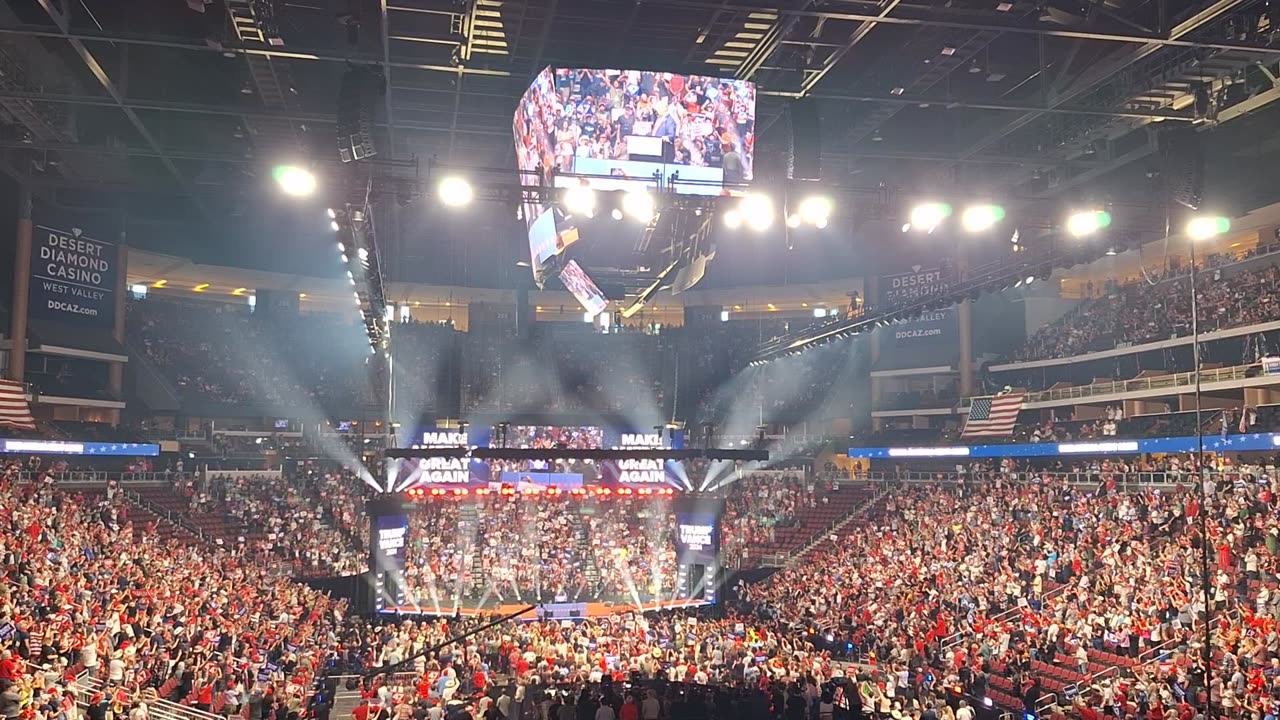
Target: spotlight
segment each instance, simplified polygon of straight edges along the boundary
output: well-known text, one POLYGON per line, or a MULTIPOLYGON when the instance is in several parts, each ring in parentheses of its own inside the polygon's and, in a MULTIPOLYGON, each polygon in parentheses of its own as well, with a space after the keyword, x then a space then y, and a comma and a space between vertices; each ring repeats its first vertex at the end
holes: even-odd
POLYGON ((744 197, 740 204, 740 212, 747 225, 758 231, 766 230, 772 223, 774 214, 772 202, 769 197, 761 194, 751 194, 744 197))
POLYGON ((918 205, 912 209, 910 217, 910 226, 920 228, 931 233, 952 213, 952 207, 944 203, 931 202, 918 205))
POLYGON ((345 247, 343 243, 339 242, 337 243, 337 247, 338 251, 342 254, 345 254, 345 247))
POLYGON ((731 229, 736 229, 740 227, 743 221, 741 213, 737 210, 729 210, 724 215, 723 219, 726 226, 731 229))
POLYGON ((623 217, 623 212, 619 209, 616 208, 611 211, 611 217, 615 220, 621 220, 623 217))
POLYGON ((273 177, 283 192, 290 196, 299 197, 309 196, 315 191, 317 182, 313 173, 301 167, 288 165, 274 167, 273 177))
POLYGON ((622 209, 625 214, 643 223, 650 223, 655 215, 656 204, 652 195, 644 190, 637 190, 624 193, 622 201, 622 209))
POLYGON ((1036 278, 1034 275, 1030 275, 1025 278, 1024 284, 1028 286, 1032 284, 1036 278))
POLYGON ((976 233, 990 229, 1004 218, 1005 212, 1001 207, 993 205, 977 205, 966 208, 961 218, 962 225, 966 231, 976 233))
POLYGON ((1067 231, 1076 238, 1087 236, 1107 227, 1112 223, 1110 214, 1102 210, 1088 210, 1076 212, 1069 216, 1066 225, 1067 231))
POLYGON ((804 199, 799 206, 799 215, 803 221, 814 225, 823 224, 829 219, 833 206, 832 201, 824 196, 811 196, 804 199))
POLYGON ((802 220, 799 214, 792 214, 787 217, 786 221, 786 225, 790 228, 794 229, 800 227, 802 220))
POLYGON ((902 233, 906 233, 910 231, 911 229, 911 224, 909 223, 904 223, 901 228, 902 233))
POLYGON ((596 202, 595 192, 587 186, 574 186, 569 188, 564 192, 563 201, 565 209, 571 214, 581 214, 589 217, 593 215, 596 202))
POLYGON ((821 217, 816 220, 814 224, 816 228, 821 229, 825 229, 828 225, 828 218, 824 217, 821 217))
POLYGON ((337 232, 341 229, 339 224, 334 219, 330 225, 332 231, 337 232))
POLYGON ((1230 221, 1227 217, 1198 216, 1190 220, 1186 229, 1187 235, 1193 240, 1206 240, 1230 231, 1230 221))
POLYGON ((459 207, 469 204, 474 196, 474 190, 468 181, 460 177, 447 177, 440 182, 438 188, 439 198, 446 206, 459 207))
POLYGON ((331 220, 336 219, 337 215, 336 211, 332 208, 327 208, 327 215, 331 220))

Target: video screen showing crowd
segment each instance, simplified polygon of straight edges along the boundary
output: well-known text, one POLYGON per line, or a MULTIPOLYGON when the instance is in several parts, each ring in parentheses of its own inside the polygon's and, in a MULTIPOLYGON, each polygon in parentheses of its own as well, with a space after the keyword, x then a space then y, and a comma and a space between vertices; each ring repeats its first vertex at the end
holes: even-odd
POLYGON ((656 449, 682 445, 682 435, 675 433, 624 433, 595 426, 503 425, 468 433, 423 431, 422 456, 388 459, 388 485, 414 502, 393 506, 375 520, 371 548, 379 574, 378 608, 385 611, 452 614, 455 610, 511 610, 524 604, 551 604, 554 610, 574 616, 601 615, 620 607, 651 608, 693 605, 714 602, 718 536, 717 524, 721 503, 682 497, 691 488, 683 463, 653 459, 479 459, 432 456, 430 444, 441 442, 542 450, 656 449))
MULTIPOLYGON (((651 182, 654 170, 681 169, 681 179, 710 182, 706 190, 690 189, 692 193, 719 194, 721 184, 732 186, 752 179, 755 123, 755 87, 751 82, 702 76, 632 70, 604 70, 548 68, 536 77, 518 108, 514 125, 519 169, 534 175, 555 170, 564 175, 581 175, 595 190, 626 189, 629 181, 651 182)), ((576 182, 574 178, 564 178, 559 184, 576 182)))
MULTIPOLYGON (((643 191, 660 183, 681 194, 716 195, 738 192, 754 175, 756 92, 754 83, 731 79, 638 70, 547 68, 537 75, 518 103, 513 122, 514 143, 522 184, 529 188, 521 211, 527 226, 533 278, 542 287, 554 259, 579 240, 582 220, 567 215, 533 190, 539 187, 581 187, 602 191, 643 191)), ((598 288, 578 262, 570 260, 561 265, 557 276, 588 312, 597 312, 605 306, 598 288)))

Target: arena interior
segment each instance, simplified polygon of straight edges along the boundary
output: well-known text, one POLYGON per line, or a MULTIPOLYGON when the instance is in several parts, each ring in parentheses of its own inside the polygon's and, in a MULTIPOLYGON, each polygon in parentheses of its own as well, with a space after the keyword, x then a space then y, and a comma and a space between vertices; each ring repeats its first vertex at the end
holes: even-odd
POLYGON ((1278 0, 300 0, 5 0, 0 3, 0 229, 0 419, 0 720, 1275 720, 1280 717, 1280 40, 1278 0))

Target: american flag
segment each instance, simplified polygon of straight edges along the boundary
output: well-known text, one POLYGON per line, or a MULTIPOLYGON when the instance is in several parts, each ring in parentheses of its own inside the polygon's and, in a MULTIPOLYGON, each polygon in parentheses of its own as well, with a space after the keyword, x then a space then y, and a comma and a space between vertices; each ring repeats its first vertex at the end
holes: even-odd
POLYGON ((19 429, 34 430, 35 426, 33 417, 25 397, 25 391, 22 383, 10 380, 0 380, 0 426, 6 426, 19 429))
POLYGON ((961 437, 1002 436, 1011 436, 1019 413, 1022 408, 1025 394, 1021 392, 1012 392, 994 396, 972 398, 966 423, 961 437))

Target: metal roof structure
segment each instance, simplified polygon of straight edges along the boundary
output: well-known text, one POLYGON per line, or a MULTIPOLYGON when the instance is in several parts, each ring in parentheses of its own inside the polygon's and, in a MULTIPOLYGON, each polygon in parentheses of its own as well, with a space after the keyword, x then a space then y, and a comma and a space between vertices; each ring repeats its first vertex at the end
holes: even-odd
MULTIPOLYGON (((541 67, 622 67, 738 77, 759 84, 757 164, 766 183, 784 168, 792 100, 811 97, 821 110, 824 181, 833 185, 929 192, 1013 195, 1026 205, 1086 189, 1123 195, 1134 184, 1115 180, 1118 171, 1159 151, 1156 133, 1176 125, 1214 131, 1249 113, 1275 118, 1269 106, 1280 93, 1280 19, 1276 0, 793 0, 773 3, 732 0, 8 0, 0 5, 0 169, 64 206, 127 212, 135 227, 156 226, 156 250, 173 241, 174 224, 285 214, 265 198, 270 166, 287 160, 313 163, 342 190, 329 196, 332 204, 365 194, 371 177, 392 178, 388 193, 406 201, 429 161, 493 168, 514 167, 510 120, 516 101, 541 67), (334 142, 337 97, 343 75, 353 66, 375 70, 385 82, 373 132, 380 152, 362 175, 339 166, 334 142)), ((401 213, 389 202, 379 241, 392 245, 386 264, 402 269, 462 243, 452 226, 435 246, 414 230, 431 217, 401 213)), ((466 227, 467 234, 520 233, 514 219, 489 216, 466 227)))

